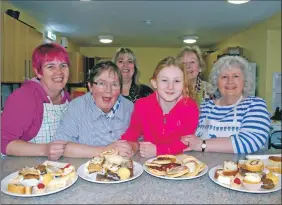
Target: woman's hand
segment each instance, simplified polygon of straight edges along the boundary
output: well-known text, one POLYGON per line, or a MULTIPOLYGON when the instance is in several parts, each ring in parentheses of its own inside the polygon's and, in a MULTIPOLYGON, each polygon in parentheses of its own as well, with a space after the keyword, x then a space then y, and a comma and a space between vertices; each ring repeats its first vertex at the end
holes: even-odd
POLYGON ((68 142, 67 141, 63 141, 57 140, 59 141, 53 141, 47 144, 47 151, 46 155, 49 159, 54 160, 58 160, 64 153, 66 146, 68 142))
POLYGON ((183 142, 186 146, 187 144, 187 148, 182 151, 193 151, 191 150, 197 151, 201 151, 202 140, 201 138, 194 135, 185 135, 187 136, 182 136, 181 138, 182 144, 183 142))
POLYGON ((140 155, 143 157, 147 158, 156 156, 157 152, 156 145, 155 145, 150 142, 139 142, 140 146, 140 155))
POLYGON ((128 157, 130 158, 132 157, 134 153, 132 149, 132 146, 125 140, 121 140, 114 142, 106 147, 107 151, 109 149, 113 149, 118 151, 120 153, 118 154, 124 157, 128 157))

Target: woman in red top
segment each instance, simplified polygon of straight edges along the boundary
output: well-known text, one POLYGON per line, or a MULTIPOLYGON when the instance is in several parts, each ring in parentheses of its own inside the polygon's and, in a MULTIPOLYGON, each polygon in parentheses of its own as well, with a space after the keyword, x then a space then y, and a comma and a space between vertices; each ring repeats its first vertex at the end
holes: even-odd
POLYGON ((132 115, 130 125, 126 132, 122 135, 121 139, 129 141, 132 147, 135 152, 139 150, 142 157, 153 157, 162 154, 177 154, 182 153, 187 146, 180 141, 181 137, 190 133, 194 133, 197 127, 199 114, 198 106, 193 98, 193 92, 188 83, 187 76, 183 66, 176 61, 174 57, 167 57, 159 62, 151 79, 151 84, 156 89, 154 93, 146 97, 137 100, 132 115), (143 142, 138 142, 139 136, 143 136, 143 142))

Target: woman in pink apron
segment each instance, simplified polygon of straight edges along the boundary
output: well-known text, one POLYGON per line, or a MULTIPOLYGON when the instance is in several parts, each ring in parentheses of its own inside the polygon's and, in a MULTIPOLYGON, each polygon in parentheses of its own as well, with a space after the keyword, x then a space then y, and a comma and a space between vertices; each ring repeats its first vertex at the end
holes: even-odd
POLYGON ((186 151, 194 150, 196 151, 234 153, 238 154, 245 153, 253 153, 263 148, 268 139, 270 125, 270 121, 266 104, 264 100, 258 97, 249 95, 253 88, 253 77, 250 71, 249 62, 243 58, 238 56, 226 56, 221 58, 216 62, 210 75, 210 81, 213 87, 212 93, 219 97, 215 100, 210 100, 201 104, 199 122, 197 130, 195 135, 190 135, 182 137, 182 142, 186 144, 188 147, 186 151))
POLYGON ((56 44, 44 44, 37 47, 34 51, 32 57, 32 64, 36 77, 28 80, 23 83, 20 88, 16 90, 8 97, 2 114, 1 127, 1 153, 8 155, 21 156, 46 156, 51 159, 58 159, 62 154, 66 145, 64 141, 51 141, 60 119, 70 100, 70 96, 64 89, 69 76, 69 59, 66 49, 56 44))

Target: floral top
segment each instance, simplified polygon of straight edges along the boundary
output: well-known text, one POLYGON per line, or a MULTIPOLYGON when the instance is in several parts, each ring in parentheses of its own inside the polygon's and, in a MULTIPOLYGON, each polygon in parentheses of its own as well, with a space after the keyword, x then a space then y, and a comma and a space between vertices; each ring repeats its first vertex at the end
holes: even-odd
POLYGON ((122 95, 126 98, 134 103, 135 103, 136 100, 140 98, 145 97, 153 93, 154 92, 149 86, 142 84, 141 83, 138 87, 135 83, 132 82, 129 92, 129 95, 128 96, 122 95))
POLYGON ((196 93, 195 100, 196 100, 198 105, 199 105, 204 101, 206 101, 212 99, 212 98, 207 91, 207 87, 209 86, 209 83, 205 81, 201 81, 200 88, 196 89, 196 93))

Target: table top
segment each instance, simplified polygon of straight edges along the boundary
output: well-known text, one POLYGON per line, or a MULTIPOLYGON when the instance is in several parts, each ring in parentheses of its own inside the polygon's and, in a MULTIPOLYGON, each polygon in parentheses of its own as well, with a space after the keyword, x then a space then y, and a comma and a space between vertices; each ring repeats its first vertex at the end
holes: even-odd
MULTIPOLYGON (((158 203, 167 204, 187 204, 191 203, 212 204, 226 204, 230 203, 235 204, 239 203, 246 204, 281 204, 281 190, 266 194, 257 194, 240 192, 225 188, 218 185, 209 179, 208 173, 201 177, 189 180, 178 181, 162 179, 149 175, 144 171, 142 175, 134 180, 117 184, 102 184, 92 183, 79 178, 75 184, 67 189, 57 193, 45 196, 25 198, 7 195, 1 192, 1 204, 13 203, 22 204, 100 204, 104 203, 117 204, 154 204, 158 203)), ((1 166, 1 180, 9 174, 18 170, 25 166, 34 166, 43 162, 48 159, 45 157, 13 157, 10 156, 1 158, 0 162, 1 166)), ((206 163, 210 169, 220 164, 225 160, 234 160, 243 159, 245 155, 240 155, 216 153, 188 152, 186 154, 191 155, 206 163)), ((78 168, 81 164, 85 163, 88 159, 62 158, 59 162, 70 162, 78 168)), ((281 150, 263 150, 254 154, 281 154, 281 150)), ((133 159, 142 164, 148 159, 142 158, 138 152, 133 159)))

